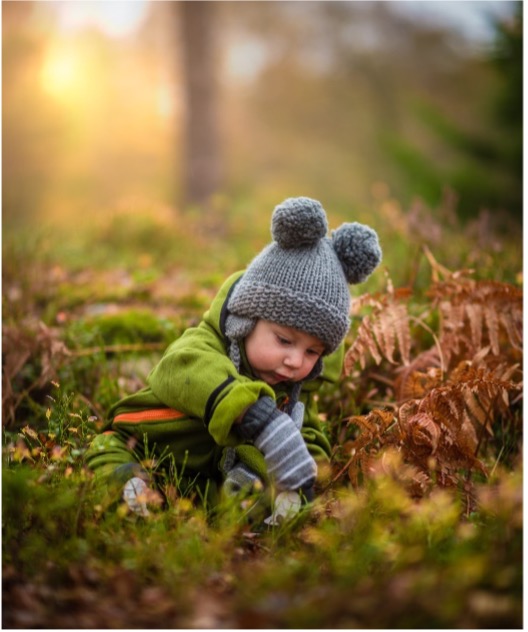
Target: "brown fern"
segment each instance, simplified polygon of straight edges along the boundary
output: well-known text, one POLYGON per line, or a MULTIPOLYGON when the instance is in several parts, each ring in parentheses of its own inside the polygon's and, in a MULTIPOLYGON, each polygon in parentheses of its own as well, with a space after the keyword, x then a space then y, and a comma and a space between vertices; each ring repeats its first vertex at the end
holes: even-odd
POLYGON ((364 317, 359 327, 353 343, 346 354, 344 366, 345 374, 349 375, 357 361, 364 369, 370 355, 376 363, 380 364, 383 358, 393 365, 398 364, 394 357, 397 348, 399 351, 402 363, 406 365, 410 363, 411 337, 407 307, 402 301, 407 300, 410 295, 409 290, 405 288, 396 291, 390 286, 388 293, 382 296, 373 296, 365 295, 358 300, 355 305, 356 311, 368 305, 372 310, 371 315, 364 317))
POLYGON ((432 286, 429 293, 432 299, 433 306, 438 308, 441 316, 441 322, 439 335, 444 347, 450 346, 457 354, 460 349, 477 350, 483 345, 489 345, 494 355, 499 355, 507 342, 517 351, 522 352, 522 291, 509 284, 492 281, 480 281, 464 278, 457 278, 437 283, 432 286))
POLYGON ((522 357, 522 291, 510 285, 493 281, 477 281, 470 278, 468 271, 452 273, 435 263, 429 252, 434 281, 428 293, 430 303, 425 306, 421 316, 410 316, 407 306, 409 290, 395 291, 389 281, 386 295, 364 296, 357 303, 357 309, 369 308, 370 312, 362 321, 345 359, 345 373, 350 376, 357 362, 364 369, 371 358, 378 365, 387 360, 383 383, 387 383, 387 397, 397 400, 396 425, 384 425, 380 410, 352 417, 348 424, 358 426, 358 437, 345 445, 350 458, 340 474, 346 472, 352 484, 357 485, 361 477, 373 472, 380 457, 389 446, 396 446, 406 466, 411 466, 414 480, 423 492, 433 481, 442 486, 458 486, 465 490, 468 499, 473 498, 471 476, 474 471, 487 475, 485 447, 495 436, 497 424, 504 426, 504 419, 519 419, 512 415, 512 408, 522 396, 520 361, 522 357), (421 326, 431 334, 434 344, 411 359, 411 323, 421 326), (433 332, 427 324, 438 313, 438 332, 433 332))
POLYGON ((360 483, 360 474, 367 475, 372 461, 372 456, 378 452, 380 445, 384 445, 390 441, 386 431, 394 421, 394 415, 392 411, 382 410, 374 410, 367 415, 351 417, 348 421, 348 426, 359 426, 360 434, 353 440, 347 441, 343 447, 346 453, 350 455, 349 459, 334 478, 334 482, 340 478, 344 472, 348 472, 348 477, 355 487, 360 483))

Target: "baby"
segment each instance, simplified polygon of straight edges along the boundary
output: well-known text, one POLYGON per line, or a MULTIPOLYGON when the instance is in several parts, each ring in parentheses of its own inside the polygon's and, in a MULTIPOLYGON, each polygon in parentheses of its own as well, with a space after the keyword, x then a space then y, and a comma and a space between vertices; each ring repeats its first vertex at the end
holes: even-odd
POLYGON ((317 473, 317 461, 330 459, 330 446, 318 417, 316 394, 324 382, 335 382, 340 376, 343 358, 343 341, 349 328, 350 294, 348 284, 362 283, 382 260, 376 232, 359 223, 345 223, 328 237, 327 217, 320 203, 307 197, 289 198, 273 210, 271 231, 274 240, 245 269, 228 277, 200 324, 185 331, 183 335, 171 344, 147 378, 147 387, 113 405, 103 432, 95 438, 87 454, 87 462, 109 493, 125 500, 132 511, 147 516, 144 494, 149 487, 163 488, 163 483, 173 482, 181 493, 200 497, 205 503, 217 504, 219 497, 271 486, 278 492, 299 492, 310 500, 317 473), (148 473, 145 463, 155 464, 148 473))

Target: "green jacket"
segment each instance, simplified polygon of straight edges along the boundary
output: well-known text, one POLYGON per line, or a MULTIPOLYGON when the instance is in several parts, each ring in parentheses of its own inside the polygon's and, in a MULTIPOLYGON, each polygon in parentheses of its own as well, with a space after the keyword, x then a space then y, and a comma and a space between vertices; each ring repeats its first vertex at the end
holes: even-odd
MULTIPOLYGON (((224 329, 230 292, 244 272, 237 272, 228 278, 198 326, 190 328, 168 347, 162 358, 149 375, 144 389, 117 402, 109 412, 109 418, 103 432, 114 435, 138 461, 153 457, 159 462, 170 461, 180 472, 220 480, 222 456, 227 446, 235 447, 237 455, 266 480, 265 464, 261 453, 252 446, 244 443, 233 428, 233 422, 246 409, 264 395, 272 396, 280 407, 286 402, 292 385, 282 384, 272 387, 253 377, 241 346, 242 366, 239 374, 228 355, 228 343, 224 329)), ((325 382, 335 382, 340 376, 343 358, 343 346, 324 359, 322 376, 303 385, 300 398, 305 404, 305 415, 301 432, 309 450, 315 458, 329 459, 330 445, 322 430, 317 410, 316 393, 325 382)), ((88 464, 95 469, 99 466, 126 461, 126 456, 117 457, 100 442, 88 451, 88 464)))

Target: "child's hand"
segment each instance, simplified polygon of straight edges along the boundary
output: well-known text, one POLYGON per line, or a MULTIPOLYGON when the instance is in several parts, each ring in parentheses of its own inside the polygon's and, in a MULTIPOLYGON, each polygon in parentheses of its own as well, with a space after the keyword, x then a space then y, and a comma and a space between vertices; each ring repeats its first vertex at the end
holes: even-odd
POLYGON ((272 515, 264 520, 265 524, 272 526, 280 525, 284 521, 291 520, 300 510, 302 503, 299 493, 294 491, 284 491, 279 494, 275 500, 273 511, 272 515))
POLYGON ((279 411, 271 397, 263 397, 250 407, 238 429, 243 438, 251 439, 256 447, 263 453, 270 478, 274 481, 278 488, 284 490, 296 490, 302 487, 309 488, 314 484, 317 471, 316 463, 311 456, 301 435, 291 417, 279 411))
POLYGON ((148 490, 147 484, 140 477, 132 477, 125 485, 123 491, 123 498, 130 510, 143 517, 146 517, 150 515, 146 505, 146 502, 148 490))
POLYGON ((228 471, 223 486, 224 490, 228 496, 232 496, 244 491, 250 493, 254 491, 262 490, 264 487, 260 478, 248 467, 244 463, 239 463, 228 471))

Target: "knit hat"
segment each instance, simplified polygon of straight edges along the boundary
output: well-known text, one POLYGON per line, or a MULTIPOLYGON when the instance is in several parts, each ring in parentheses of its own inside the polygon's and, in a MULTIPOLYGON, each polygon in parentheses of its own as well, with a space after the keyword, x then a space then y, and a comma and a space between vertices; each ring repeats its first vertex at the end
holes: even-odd
POLYGON ((350 326, 350 293, 348 285, 364 282, 381 261, 382 254, 376 232, 369 227, 358 223, 344 223, 327 238, 328 228, 326 214, 320 202, 306 197, 288 198, 275 208, 272 216, 271 233, 274 240, 252 261, 231 294, 227 306, 229 313, 226 323, 226 334, 231 341, 240 341, 249 334, 259 318, 303 331, 320 339, 325 344, 325 354, 333 352, 343 340, 350 326))

